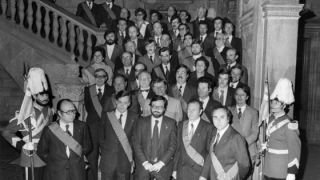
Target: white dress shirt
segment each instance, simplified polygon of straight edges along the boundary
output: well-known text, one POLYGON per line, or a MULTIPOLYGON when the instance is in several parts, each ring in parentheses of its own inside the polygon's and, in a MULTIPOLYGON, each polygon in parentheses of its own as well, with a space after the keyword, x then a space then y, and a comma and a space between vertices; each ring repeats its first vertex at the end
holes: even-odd
MULTIPOLYGON (((180 89, 180 86, 182 86, 181 90, 181 95, 183 96, 186 85, 186 83, 182 84, 178 84, 177 82, 177 86, 178 90, 180 89)), ((179 91, 179 92, 180 92, 180 91, 179 91)))
POLYGON ((225 46, 223 46, 219 48, 217 46, 217 48, 220 54, 222 52, 225 46))
POLYGON ((155 121, 158 120, 159 121, 158 124, 159 138, 160 136, 161 128, 163 117, 162 115, 160 118, 156 118, 152 116, 151 117, 151 139, 153 136, 153 130, 155 125, 155 121))
POLYGON ((120 119, 120 115, 122 114, 123 115, 121 119, 121 125, 124 130, 127 118, 128 111, 125 111, 124 113, 120 113, 116 108, 115 113, 115 114, 118 120, 120 119))
POLYGON ((166 68, 166 66, 170 73, 170 63, 169 63, 166 65, 162 64, 163 69, 165 73, 167 73, 166 70, 167 72, 166 68))
POLYGON ((227 97, 228 86, 223 89, 219 88, 221 87, 218 88, 219 98, 221 95, 221 90, 225 91, 224 92, 224 96, 223 94, 224 97, 224 100, 222 105, 225 105, 227 97))
MULTIPOLYGON (((230 125, 229 123, 225 128, 219 131, 218 129, 217 133, 219 133, 219 139, 217 143, 219 143, 219 142, 228 128, 230 125)), ((217 139, 216 140, 217 136, 216 135, 214 143, 217 139)))
POLYGON ((209 96, 203 100, 199 99, 199 100, 203 102, 203 109, 204 111, 206 107, 210 98, 209 96))
POLYGON ((107 2, 106 3, 110 8, 110 10, 113 6, 113 3, 111 2, 112 3, 107 2), (110 5, 109 6, 109 4, 110 4, 110 5))
POLYGON ((122 32, 122 34, 125 39, 126 35, 126 31, 121 32, 120 30, 119 33, 120 37, 122 32))
POLYGON ((228 41, 231 45, 231 43, 233 36, 231 35, 229 36, 227 36, 226 39, 228 38, 228 41))
MULTIPOLYGON (((145 92, 145 91, 141 93, 143 95, 144 99, 147 99, 148 93, 149 92, 145 92)), ((141 88, 141 90, 149 90, 150 92, 150 87, 145 89, 141 88)))
POLYGON ((124 72, 127 73, 127 69, 128 71, 129 76, 132 68, 132 66, 128 66, 130 67, 124 67, 124 72))
POLYGON ((109 59, 111 59, 113 51, 114 51, 115 44, 111 45, 107 45, 107 52, 109 59))
POLYGON ((86 1, 89 8, 90 9, 92 9, 93 4, 93 0, 92 2, 86 1))
POLYGON ((215 38, 217 33, 222 33, 222 29, 218 31, 215 30, 214 32, 214 36, 215 38))
POLYGON ((207 35, 206 33, 205 35, 201 36, 200 34, 200 40, 201 38, 202 36, 202 43, 204 41, 207 35))
MULTIPOLYGON (((69 125, 69 128, 68 129, 73 136, 74 129, 73 131, 74 128, 74 126, 73 122, 71 123, 65 124, 67 123, 65 123, 60 120, 59 122, 60 124, 61 129, 64 131, 66 131, 66 125, 69 125)), ((68 146, 66 148, 66 153, 69 158, 70 155, 70 150, 68 146)))
POLYGON ((99 93, 99 89, 101 89, 102 96, 104 93, 105 85, 103 85, 100 87, 99 88, 96 84, 96 89, 97 95, 99 93))
POLYGON ((201 118, 199 117, 198 119, 193 122, 192 123, 189 119, 188 126, 188 130, 189 134, 191 130, 191 124, 193 124, 194 130, 193 134, 194 134, 196 130, 201 118))
POLYGON ((230 82, 229 86, 233 88, 236 88, 239 82, 239 81, 235 82, 230 82))
POLYGON ((237 110, 237 114, 239 114, 239 107, 241 110, 242 115, 243 114, 246 108, 246 103, 244 106, 240 107, 237 105, 236 106, 237 110))

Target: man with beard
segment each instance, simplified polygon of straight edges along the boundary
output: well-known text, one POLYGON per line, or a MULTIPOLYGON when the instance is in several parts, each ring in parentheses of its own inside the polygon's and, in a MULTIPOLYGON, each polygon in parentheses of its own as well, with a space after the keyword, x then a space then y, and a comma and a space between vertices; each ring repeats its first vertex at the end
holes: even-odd
MULTIPOLYGON (((185 64, 192 72, 196 70, 195 65, 195 61, 199 58, 203 56, 207 59, 209 63, 209 67, 207 68, 207 72, 213 76, 215 76, 215 68, 214 68, 210 57, 206 56, 204 56, 203 52, 202 54, 203 50, 203 45, 201 41, 202 40, 197 40, 199 41, 194 41, 191 46, 192 56, 187 57, 183 60, 182 60, 181 64, 185 64)), ((187 41, 189 41, 188 39, 187 41)))
MULTIPOLYGON (((168 107, 165 112, 165 116, 169 117, 177 121, 178 122, 182 120, 183 116, 183 112, 182 108, 181 103, 178 99, 171 97, 167 95, 168 85, 167 81, 164 80, 158 77, 158 78, 153 79, 152 84, 152 88, 156 95, 165 97, 167 99, 168 103, 168 107)), ((143 109, 143 114, 141 115, 145 117, 150 115, 151 114, 150 107, 150 99, 147 99, 145 102, 143 109)))
MULTIPOLYGON (((238 60, 238 53, 236 49, 232 48, 226 51, 226 58, 227 64, 224 64, 220 66, 220 69, 225 69, 229 71, 231 71, 232 67, 234 67, 236 65, 241 65, 237 62, 238 60)), ((243 71, 241 76, 238 80, 239 82, 239 79, 241 83, 247 84, 248 82, 248 72, 246 67, 242 66, 241 66, 243 71)))
MULTIPOLYGON (((124 44, 125 50, 125 51, 130 52, 131 52, 133 56, 132 57, 132 65, 136 65, 138 62, 138 60, 141 55, 141 53, 137 50, 137 46, 136 45, 133 41, 129 40, 124 44)), ((115 71, 116 71, 122 68, 123 66, 122 59, 121 61, 121 56, 120 56, 116 58, 115 67, 115 71)))
POLYGON ((156 95, 151 99, 150 103, 150 107, 151 115, 139 119, 136 124, 134 129, 133 140, 133 145, 135 153, 137 170, 136 168, 136 179, 141 180, 152 179, 165 180, 169 180, 172 174, 173 170, 173 157, 175 153, 177 145, 176 132, 176 121, 164 115, 167 108, 168 102, 165 97, 156 95))
MULTIPOLYGON (((116 95, 119 91, 123 90, 123 91, 125 90, 127 86, 128 80, 124 75, 120 74, 119 74, 115 76, 113 81, 113 85, 115 92, 110 96, 109 97, 105 103, 104 107, 104 111, 106 112, 114 110, 116 107, 116 95)), ((136 96, 132 96, 132 99, 131 104, 129 108, 130 111, 137 113, 139 112, 139 107, 138 100, 136 96)))
POLYGON ((271 115, 268 119, 266 133, 267 139, 266 143, 262 144, 262 150, 266 149, 263 173, 264 173, 265 180, 294 180, 299 169, 300 156, 301 152, 301 141, 299 137, 299 133, 298 122, 287 115, 286 109, 295 101, 292 87, 293 87, 292 83, 289 79, 285 78, 280 78, 277 85, 270 97, 271 102, 270 105, 271 111, 271 115))
POLYGON ((172 176, 176 179, 180 180, 198 180, 200 176, 204 163, 204 161, 210 149, 210 143, 212 136, 213 125, 207 122, 200 117, 201 113, 203 113, 202 103, 198 100, 191 100, 188 104, 188 109, 187 111, 188 117, 185 121, 179 122, 178 126, 177 135, 177 149, 176 153, 174 157, 174 171, 172 176))
POLYGON ((119 31, 119 26, 118 28, 119 20, 122 19, 126 20, 127 24, 127 27, 129 27, 135 24, 134 23, 134 22, 130 20, 130 11, 126 8, 122 8, 120 12, 120 18, 115 19, 117 20, 112 21, 112 30, 117 31, 115 32, 119 31))
POLYGON ((44 178, 44 174, 46 165, 39 157, 37 151, 36 153, 38 142, 40 138, 44 127, 48 125, 52 122, 53 111, 48 105, 50 98, 47 81, 43 70, 40 68, 34 67, 36 68, 31 68, 26 78, 27 84, 25 96, 20 110, 16 112, 16 117, 10 120, 9 123, 2 132, 3 137, 13 146, 20 151, 21 149, 21 157, 13 162, 19 165, 28 169, 28 179, 32 179, 31 167, 31 163, 30 158, 25 152, 30 152, 34 151, 35 153, 32 157, 34 165, 34 180, 41 180, 44 178), (32 133, 32 137, 30 137, 29 131, 30 129, 32 133), (16 133, 21 132, 22 137, 16 133))
POLYGON ((132 138, 134 126, 139 117, 138 114, 128 111, 131 101, 131 93, 127 91, 119 91, 116 96, 116 110, 104 113, 103 112, 101 123, 99 130, 99 140, 101 147, 101 154, 100 169, 102 173, 102 180, 114 180, 115 178, 119 180, 130 180, 130 176, 134 169, 134 163, 132 145, 132 138))
POLYGON ((145 44, 145 49, 147 52, 148 53, 141 57, 139 57, 138 62, 142 63, 146 65, 147 69, 148 72, 151 73, 153 68, 161 64, 161 60, 158 53, 157 55, 156 51, 155 53, 156 47, 156 42, 153 40, 148 40, 145 44))
POLYGON ((230 48, 225 46, 225 41, 226 39, 224 34, 220 33, 218 33, 215 39, 215 41, 216 47, 209 48, 205 53, 205 55, 211 57, 214 69, 217 74, 220 68, 221 70, 221 66, 225 65, 227 62, 226 54, 227 52, 230 48))
POLYGON ((104 34, 105 41, 105 45, 103 46, 106 52, 106 55, 105 60, 106 64, 110 66, 112 69, 113 71, 115 68, 115 64, 116 58, 122 54, 123 52, 123 48, 117 44, 116 45, 117 39, 117 37, 115 31, 111 30, 107 30, 104 34))
POLYGON ((168 48, 164 47, 166 48, 161 48, 159 52, 159 56, 162 62, 159 66, 153 68, 152 71, 152 76, 153 78, 160 77, 163 79, 164 79, 170 84, 168 85, 172 85, 176 83, 176 80, 174 76, 176 69, 176 65, 171 63, 172 51, 168 48))

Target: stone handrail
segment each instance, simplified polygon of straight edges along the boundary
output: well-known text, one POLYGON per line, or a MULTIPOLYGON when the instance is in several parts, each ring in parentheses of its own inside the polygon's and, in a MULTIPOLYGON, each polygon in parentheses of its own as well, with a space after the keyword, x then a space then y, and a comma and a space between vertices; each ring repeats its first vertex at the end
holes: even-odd
POLYGON ((89 65, 92 54, 92 49, 97 44, 103 44, 104 40, 103 36, 106 29, 100 29, 85 21, 59 6, 48 1, 32 0, 2 0, 1 3, 2 16, 11 20, 12 23, 15 23, 28 30, 51 43, 52 43, 64 50, 70 52, 70 57, 77 57, 77 62, 83 66, 89 65), (97 43, 93 44, 93 39, 97 43))

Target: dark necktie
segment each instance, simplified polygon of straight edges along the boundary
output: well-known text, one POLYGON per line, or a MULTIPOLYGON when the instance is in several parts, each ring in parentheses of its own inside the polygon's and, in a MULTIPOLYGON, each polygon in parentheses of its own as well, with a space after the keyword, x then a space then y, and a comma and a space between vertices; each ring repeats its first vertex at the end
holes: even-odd
POLYGON ((151 152, 151 159, 152 163, 156 163, 158 161, 157 156, 158 158, 158 148, 159 132, 158 125, 159 121, 157 120, 155 120, 155 124, 153 130, 153 135, 151 141, 152 141, 151 152))
POLYGON ((121 126, 122 124, 122 118, 123 114, 120 114, 119 122, 121 126))
POLYGON ((124 35, 121 31, 120 33, 120 36, 122 40, 124 39, 124 35))
POLYGON ((201 35, 200 40, 202 43, 203 41, 203 37, 201 35))
POLYGON ((129 69, 126 69, 126 74, 128 77, 129 73, 129 69))
POLYGON ((153 60, 151 55, 149 58, 152 63, 153 63, 153 60))
POLYGON ((192 122, 191 124, 191 129, 189 133, 189 137, 191 141, 194 134, 194 126, 192 122))
POLYGON ((98 88, 98 98, 99 100, 103 97, 102 96, 101 88, 98 88))
POLYGON ((92 2, 87 3, 89 4, 89 8, 91 11, 92 7, 92 2))
POLYGON ((240 119, 242 115, 241 108, 238 108, 239 112, 238 115, 238 119, 240 119))
POLYGON ((160 38, 157 38, 157 46, 160 47, 160 38))
POLYGON ((110 9, 111 9, 111 4, 107 4, 110 9))
POLYGON ((72 137, 72 135, 68 128, 69 128, 69 125, 66 125, 66 132, 68 135, 72 137))
POLYGON ((168 67, 169 66, 165 66, 166 70, 165 74, 167 81, 169 78, 169 72, 170 74, 168 67))
POLYGON ((223 106, 224 104, 224 90, 219 91, 221 92, 219 99, 220 102, 223 106))
POLYGON ((218 143, 220 136, 219 132, 218 134, 217 132, 216 139, 216 140, 213 146, 213 152, 215 152, 215 149, 218 143))
POLYGON ((182 86, 180 86, 179 89, 180 95, 182 95, 182 86))
POLYGON ((218 32, 216 32, 215 34, 215 38, 217 36, 218 32))
POLYGON ((227 66, 227 70, 230 70, 231 67, 229 63, 227 66))

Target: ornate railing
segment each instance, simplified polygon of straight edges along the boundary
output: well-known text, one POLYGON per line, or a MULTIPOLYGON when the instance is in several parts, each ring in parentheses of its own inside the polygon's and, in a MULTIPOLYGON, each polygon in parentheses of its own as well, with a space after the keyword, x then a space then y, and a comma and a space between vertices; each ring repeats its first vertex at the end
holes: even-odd
POLYGON ((49 42, 55 45, 77 57, 78 61, 81 65, 89 64, 92 54, 92 49, 97 44, 101 44, 104 42, 103 35, 106 29, 101 29, 97 28, 59 6, 49 2, 37 0, 1 0, 1 9, 2 11, 1 16, 6 19, 35 34, 49 42))

